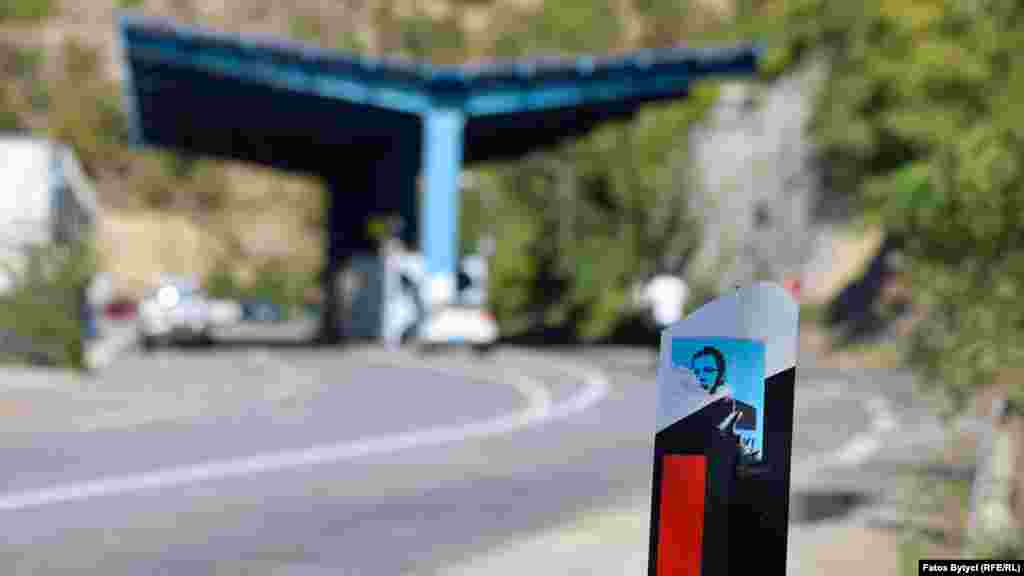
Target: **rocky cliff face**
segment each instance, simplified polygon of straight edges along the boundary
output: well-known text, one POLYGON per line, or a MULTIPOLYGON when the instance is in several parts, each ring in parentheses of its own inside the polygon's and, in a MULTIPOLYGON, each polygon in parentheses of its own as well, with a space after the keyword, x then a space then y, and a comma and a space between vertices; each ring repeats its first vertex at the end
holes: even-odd
POLYGON ((692 199, 694 209, 703 216, 704 241, 696 263, 697 270, 720 273, 722 288, 763 278, 778 281, 790 276, 805 277, 831 285, 837 284, 828 277, 846 277, 863 262, 871 247, 853 251, 856 257, 837 262, 835 257, 839 250, 849 255, 848 242, 836 233, 843 221, 820 209, 821 205, 835 202, 824 187, 817 169, 813 145, 806 133, 816 90, 826 70, 819 61, 765 86, 734 84, 723 87, 722 97, 706 121, 697 125, 690 134, 698 192, 692 199))

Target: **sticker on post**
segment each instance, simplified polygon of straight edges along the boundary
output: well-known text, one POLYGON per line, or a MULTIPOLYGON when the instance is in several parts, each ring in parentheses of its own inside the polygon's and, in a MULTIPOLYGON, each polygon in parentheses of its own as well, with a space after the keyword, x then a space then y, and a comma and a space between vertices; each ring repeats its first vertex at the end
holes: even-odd
POLYGON ((755 340, 728 338, 672 338, 668 370, 660 371, 658 385, 659 428, 666 428, 675 422, 712 404, 721 404, 724 408, 724 418, 717 424, 722 431, 734 434, 744 459, 748 461, 760 461, 764 443, 764 343, 755 340))

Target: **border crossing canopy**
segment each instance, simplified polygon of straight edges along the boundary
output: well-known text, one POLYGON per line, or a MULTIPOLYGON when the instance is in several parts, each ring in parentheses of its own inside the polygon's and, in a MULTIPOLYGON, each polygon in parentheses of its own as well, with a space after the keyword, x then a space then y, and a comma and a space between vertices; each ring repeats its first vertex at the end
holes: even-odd
POLYGON ((392 58, 372 58, 324 50, 269 37, 228 35, 125 12, 119 22, 130 133, 133 144, 256 163, 287 171, 311 173, 325 178, 334 208, 328 208, 327 270, 351 254, 367 248, 368 240, 360 233, 369 214, 398 211, 405 219, 404 239, 423 251, 440 300, 450 299, 457 257, 458 182, 463 164, 513 158, 585 133, 604 121, 628 117, 647 103, 685 98, 692 82, 711 77, 741 77, 753 75, 761 49, 753 44, 709 49, 685 48, 640 51, 622 56, 524 60, 473 66, 437 66, 392 58))

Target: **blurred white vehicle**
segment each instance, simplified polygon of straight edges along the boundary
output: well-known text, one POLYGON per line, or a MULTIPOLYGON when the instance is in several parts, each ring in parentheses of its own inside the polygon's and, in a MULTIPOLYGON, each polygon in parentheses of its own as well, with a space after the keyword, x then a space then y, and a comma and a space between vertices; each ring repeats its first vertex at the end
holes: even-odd
POLYGON ((487 288, 487 262, 481 255, 470 255, 462 260, 457 279, 456 299, 453 303, 438 306, 428 311, 416 335, 418 341, 421 347, 429 348, 446 345, 467 345, 479 352, 488 352, 499 340, 499 329, 497 323, 486 302, 487 288))
POLYGON ((486 303, 487 264, 482 256, 472 255, 463 259, 459 270, 455 302, 431 305, 426 290, 426 278, 421 254, 401 253, 393 256, 389 267, 398 279, 392 285, 396 287, 390 299, 391 322, 385 340, 392 345, 399 340, 413 343, 423 352, 446 346, 468 346, 479 352, 488 352, 499 340, 499 328, 486 303))
POLYGON ((140 304, 138 311, 138 324, 140 339, 144 349, 149 350, 161 343, 184 342, 213 343, 213 330, 237 323, 242 315, 240 304, 230 301, 210 299, 195 281, 176 278, 163 278, 158 286, 147 294, 140 304))
POLYGON ((419 329, 416 337, 420 346, 428 349, 445 345, 467 345, 479 352, 489 351, 498 341, 498 326, 492 314, 484 308, 477 306, 456 304, 443 306, 429 313, 426 319, 419 329))

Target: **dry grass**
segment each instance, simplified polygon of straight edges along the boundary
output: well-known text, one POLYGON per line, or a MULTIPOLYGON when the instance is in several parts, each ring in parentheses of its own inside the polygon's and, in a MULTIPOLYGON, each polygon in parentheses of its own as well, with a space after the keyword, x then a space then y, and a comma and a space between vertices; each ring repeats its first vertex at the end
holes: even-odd
POLYGON ((115 292, 138 297, 162 273, 185 274, 205 274, 212 266, 223 247, 185 216, 144 212, 128 212, 105 210, 98 222, 98 253, 102 267, 111 273, 115 292))
POLYGON ((806 303, 819 305, 827 302, 845 286, 861 274, 876 253, 882 241, 882 233, 878 230, 863 231, 859 230, 841 230, 830 234, 823 248, 824 252, 815 259, 814 266, 808 272, 803 290, 802 298, 806 303))
MULTIPOLYGON (((138 297, 162 273, 204 276, 233 253, 223 231, 199 225, 186 215, 138 211, 105 210, 99 222, 98 249, 102 268, 110 271, 116 292, 138 297)), ((297 270, 314 270, 322 259, 322 243, 320 234, 304 230, 301 224, 283 219, 275 211, 255 215, 229 214, 222 225, 232 234, 239 236, 247 252, 245 257, 236 260, 237 268, 233 271, 244 277, 251 268, 267 258, 284 255, 297 270)))
POLYGON ((800 564, 807 567, 801 570, 800 574, 816 574, 840 576, 858 576, 864 574, 893 575, 898 573, 900 557, 900 539, 889 530, 872 528, 849 523, 834 525, 827 525, 816 528, 812 531, 800 531, 790 538, 791 546, 799 546, 800 564))
POLYGON ((867 344, 838 349, 834 346, 834 338, 831 332, 820 324, 812 321, 803 321, 800 326, 799 343, 801 352, 813 358, 816 366, 845 370, 861 368, 902 368, 905 364, 901 348, 897 344, 887 343, 867 344))
POLYGON ((916 523, 903 532, 900 552, 901 562, 899 574, 907 576, 918 573, 918 560, 928 558, 965 558, 965 528, 967 521, 967 498, 970 486, 967 482, 960 480, 927 481, 919 478, 916 493, 920 498, 923 493, 932 496, 932 502, 927 504, 917 503, 917 510, 911 510, 910 514, 918 517, 916 523))
MULTIPOLYGON (((965 547, 969 507, 970 483, 963 480, 946 480, 932 483, 929 488, 940 495, 933 513, 936 522, 931 525, 932 532, 926 535, 920 531, 910 534, 903 548, 902 574, 909 575, 917 573, 917 560, 921 558, 963 558, 968 557, 965 547)), ((978 460, 981 439, 976 433, 969 430, 951 430, 941 453, 940 463, 953 468, 961 469, 973 466, 978 460)), ((1006 387, 1014 382, 1019 382, 1020 373, 1008 371, 999 378, 1000 383, 979 389, 966 411, 968 417, 987 419, 992 417, 993 401, 1005 395, 1006 387)))

